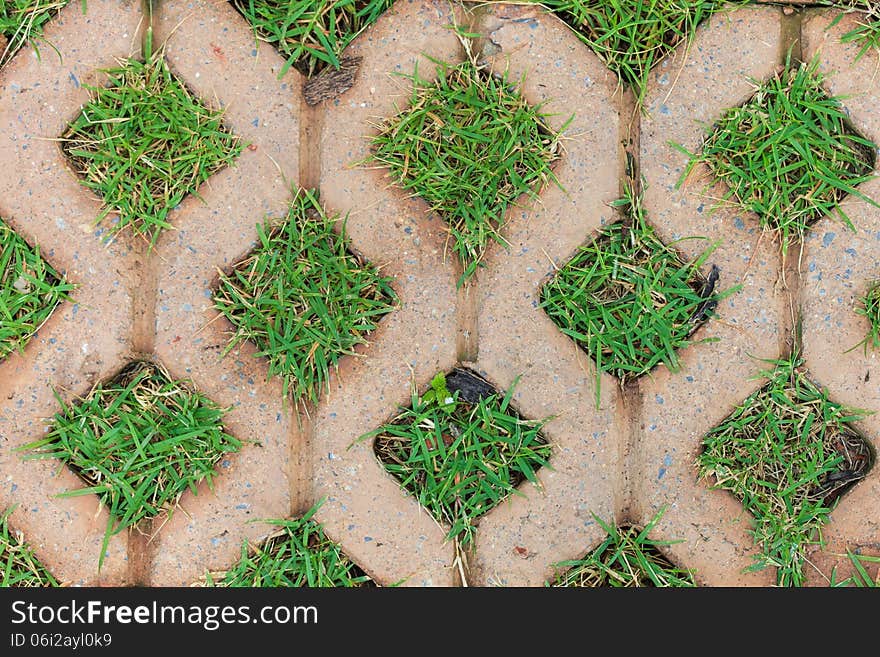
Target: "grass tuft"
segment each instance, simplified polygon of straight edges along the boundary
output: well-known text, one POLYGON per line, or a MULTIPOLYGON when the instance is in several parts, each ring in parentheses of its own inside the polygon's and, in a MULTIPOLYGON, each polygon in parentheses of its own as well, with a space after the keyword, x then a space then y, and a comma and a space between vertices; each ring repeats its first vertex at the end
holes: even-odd
POLYGON ((650 70, 668 55, 681 43, 690 41, 698 25, 726 4, 720 0, 616 0, 600 2, 593 0, 534 0, 550 9, 569 25, 583 42, 591 48, 608 67, 618 75, 622 82, 633 88, 639 103, 643 101, 650 70))
POLYGON ((130 58, 120 61, 118 67, 106 70, 110 84, 105 87, 87 87, 93 96, 62 137, 62 147, 85 186, 99 195, 106 207, 96 221, 101 221, 111 212, 119 213, 119 220, 110 227, 112 234, 128 228, 154 245, 162 229, 172 228, 167 215, 190 194, 196 194, 198 187, 219 170, 232 163, 242 150, 242 143, 222 124, 222 112, 207 108, 180 82, 173 76, 160 50, 149 55, 144 63, 130 58))
POLYGON ((829 586, 834 587, 880 588, 880 566, 878 566, 876 575, 873 576, 868 573, 869 564, 880 564, 880 556, 876 556, 864 555, 848 551, 847 555, 853 568, 853 572, 850 577, 840 580, 837 579, 836 568, 832 571, 829 586))
POLYGON ((13 507, 0 515, 0 587, 36 587, 59 586, 58 582, 46 568, 38 560, 31 549, 25 542, 21 533, 13 531, 9 525, 9 517, 14 509, 13 507))
POLYGON ((28 341, 45 322, 61 300, 67 299, 74 286, 64 282, 62 276, 43 260, 38 247, 32 247, 0 219, 0 362, 12 351, 22 352, 28 341))
POLYGON ((558 573, 550 585, 557 587, 696 587, 692 571, 680 569, 667 559, 658 548, 674 542, 652 540, 647 536, 662 516, 662 509, 643 529, 633 526, 616 526, 611 522, 607 524, 594 515, 594 519, 606 531, 607 537, 584 558, 555 564, 558 573))
POLYGON ((720 272, 714 267, 709 279, 704 279, 699 270, 713 250, 708 249, 691 263, 684 263, 676 252, 659 239, 648 222, 640 197, 629 190, 626 197, 614 203, 623 208, 625 218, 603 229, 599 236, 581 248, 541 289, 541 306, 563 333, 574 339, 595 361, 597 376, 596 395, 599 399, 599 379, 602 372, 611 372, 623 382, 642 375, 661 363, 674 371, 680 365, 676 351, 691 344, 690 335, 712 315, 719 300, 731 292, 716 293, 714 288, 720 272))
POLYGON ((394 0, 232 0, 232 4, 252 26, 257 38, 273 45, 288 60, 279 75, 283 76, 292 65, 305 76, 311 76, 329 66, 339 68, 341 55, 345 48, 366 28, 377 20, 381 14, 393 4, 394 0))
POLYGON ((847 227, 854 228, 840 203, 849 194, 876 205, 855 187, 873 178, 876 146, 853 130, 839 97, 830 97, 822 87, 823 77, 818 70, 818 58, 810 63, 787 67, 759 86, 753 97, 742 106, 728 110, 712 128, 699 153, 689 153, 679 145, 673 145, 691 158, 678 185, 680 186, 697 162, 706 164, 715 176, 729 187, 723 201, 731 200, 740 207, 757 215, 762 226, 777 233, 784 254, 793 241, 802 240, 810 225, 835 211, 847 227))
POLYGON ((779 586, 799 586, 804 582, 803 567, 809 547, 822 544, 821 529, 842 493, 865 476, 873 464, 874 456, 870 444, 848 423, 862 419, 861 412, 845 407, 830 400, 826 391, 815 385, 801 368, 802 362, 797 355, 774 362, 774 371, 762 373, 769 383, 749 397, 703 439, 704 450, 698 459, 700 476, 711 480, 714 487, 731 491, 754 517, 754 536, 762 551, 752 570, 775 566, 779 586))
POLYGON ((110 381, 97 383, 86 396, 69 403, 58 398, 63 407, 52 419, 45 437, 20 448, 32 452, 27 458, 58 459, 71 467, 85 483, 86 487, 61 494, 68 497, 95 494, 111 513, 100 560, 102 564, 110 536, 145 519, 172 513, 181 495, 188 489, 196 494, 198 483, 204 480, 211 485, 216 465, 225 454, 238 451, 242 443, 224 431, 222 417, 225 411, 181 381, 175 381, 160 365, 136 360, 110 381))
POLYGON ((259 244, 253 252, 235 265, 228 274, 222 273, 214 298, 216 307, 232 324, 235 329, 226 352, 244 340, 251 340, 268 361, 269 375, 282 377, 285 396, 289 391, 295 399, 315 402, 328 385, 329 370, 346 354, 353 354, 355 345, 366 344, 366 335, 375 328, 382 317, 394 309, 397 299, 388 278, 379 276, 379 270, 348 250, 344 222, 324 212, 314 192, 300 190, 293 200, 287 217, 283 221, 258 226, 259 244))
POLYGON ((372 161, 389 168, 392 179, 405 190, 425 200, 447 223, 453 250, 465 268, 462 281, 474 274, 490 238, 504 244, 500 231, 507 211, 523 194, 535 199, 540 189, 550 181, 557 182, 550 168, 560 156, 560 135, 548 127, 539 107, 532 107, 505 76, 498 77, 469 61, 453 66, 436 61, 438 78, 434 83, 421 78, 417 71, 411 76, 404 76, 414 84, 409 107, 380 125, 378 134, 373 137, 372 161))
POLYGON ((457 369, 447 377, 442 372, 434 378, 430 389, 420 396, 413 390, 410 406, 385 425, 363 436, 361 440, 374 439, 374 451, 385 469, 438 520, 449 528, 447 538, 464 548, 472 543, 478 518, 502 502, 525 480, 539 485, 535 472, 548 462, 550 447, 540 432, 544 422, 524 420, 511 406, 514 385, 503 396, 471 370, 457 369))
POLYGON ((42 39, 43 28, 70 0, 0 0, 0 36, 5 37, 5 47, 0 48, 0 68, 9 61, 21 47, 29 43, 39 52, 37 45, 42 39))
POLYGON ((854 348, 860 346, 864 346, 864 351, 867 355, 868 346, 874 349, 880 348, 880 280, 870 285, 866 294, 859 299, 859 305, 855 308, 855 312, 860 315, 866 317, 870 326, 869 331, 862 342, 858 343, 854 348))
MULTIPOLYGON (((857 27, 842 35, 840 41, 844 43, 855 43, 861 47, 856 56, 855 61, 858 61, 871 50, 880 51, 880 4, 875 0, 830 0, 826 3, 841 9, 859 12, 861 19, 858 23, 857 27)), ((833 27, 844 17, 843 13, 836 17, 829 27, 833 27)))
POLYGON ((312 518, 317 509, 317 505, 298 520, 271 520, 265 521, 279 528, 258 545, 243 542, 240 559, 230 570, 206 574, 205 581, 208 586, 231 587, 354 587, 369 585, 373 582, 342 552, 341 547, 326 536, 321 526, 312 518))

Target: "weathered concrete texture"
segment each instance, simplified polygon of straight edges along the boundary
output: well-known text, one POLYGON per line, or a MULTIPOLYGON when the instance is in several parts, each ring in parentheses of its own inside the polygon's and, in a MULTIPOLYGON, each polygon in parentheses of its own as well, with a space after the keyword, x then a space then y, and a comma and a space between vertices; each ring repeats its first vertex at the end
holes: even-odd
POLYGON ((423 388, 438 371, 447 371, 456 363, 457 306, 455 284, 460 271, 451 254, 444 254, 445 224, 421 199, 411 198, 391 186, 386 171, 357 164, 369 155, 369 135, 376 132, 376 122, 405 109, 412 86, 405 77, 418 69, 419 76, 430 80, 436 72, 428 57, 455 64, 462 59, 460 43, 449 25, 463 22, 465 16, 446 1, 398 2, 350 46, 349 55, 364 57, 354 86, 339 98, 322 103, 326 115, 320 146, 322 200, 329 209, 349 214, 347 226, 354 247, 391 276, 401 300, 401 307, 384 319, 360 358, 346 360, 331 382, 331 392, 319 406, 315 420, 315 497, 327 498, 317 515, 331 538, 340 542, 347 553, 383 585, 401 581, 414 585, 447 585, 453 583, 453 545, 444 541, 445 532, 380 465, 369 442, 357 442, 359 436, 391 418, 398 406, 408 403, 411 383, 423 388))
POLYGON ((0 156, 5 172, 0 178, 0 216, 29 241, 40 245, 43 256, 79 288, 73 293, 74 302, 62 304, 26 348, 23 356, 11 355, 0 364, 0 508, 19 504, 10 522, 23 533, 47 567, 63 582, 120 584, 126 581, 126 539, 123 533, 112 538, 108 556, 99 574, 97 564, 108 517, 95 496, 61 499, 56 494, 82 487, 82 481, 56 461, 26 461, 13 449, 41 437, 46 429, 44 421, 60 408, 52 389, 67 399, 86 393, 97 380, 115 373, 130 357, 129 329, 133 315, 132 298, 137 276, 137 262, 131 258, 132 245, 124 236, 108 246, 101 239, 104 229, 93 225, 100 212, 100 203, 80 186, 56 142, 89 95, 82 85, 103 83, 98 70, 113 65, 115 58, 139 54, 141 17, 140 3, 94 0, 85 16, 77 2, 70 5, 46 28, 45 38, 58 52, 44 47, 39 60, 31 48, 25 48, 0 73, 0 156))
MULTIPOLYGON (((880 369, 875 348, 857 346, 867 336, 870 326, 867 319, 854 313, 859 299, 880 276, 880 210, 850 195, 843 205, 856 230, 851 231, 832 215, 815 225, 805 243, 801 263, 801 304, 803 315, 803 340, 807 367, 817 383, 827 388, 835 401, 870 411, 880 408, 880 369)), ((846 97, 843 102, 857 131, 876 143, 880 143, 880 119, 876 111, 880 97, 880 82, 876 77, 876 57, 870 53, 857 62, 858 44, 840 44, 840 36, 857 26, 858 16, 845 16, 837 26, 829 27, 836 13, 813 13, 805 22, 803 32, 805 61, 818 55, 829 93, 846 97)), ((811 557, 822 575, 812 572, 812 583, 824 585, 826 577, 836 565, 839 577, 849 575, 847 549, 880 555, 880 468, 874 467, 867 477, 841 498, 823 534, 828 544, 824 551, 811 557)), ((876 449, 880 448, 880 416, 872 414, 856 425, 876 449)), ((874 180, 860 187, 860 191, 872 199, 880 199, 880 181, 874 180)))
POLYGON ((479 30, 496 53, 490 62, 497 73, 507 70, 512 81, 524 80, 520 90, 532 105, 541 103, 551 125, 558 130, 571 118, 563 136, 564 154, 555 171, 562 189, 552 185, 543 190, 539 205, 523 199, 521 207, 510 210, 504 231, 508 249, 493 243, 478 274, 478 369, 500 389, 507 389, 520 377, 513 400, 522 414, 533 419, 553 418, 544 429, 553 450, 550 464, 539 472, 542 489, 529 484, 521 486, 522 496, 514 496, 480 520, 476 543, 475 582, 496 585, 540 585, 553 575, 553 564, 583 556, 604 534, 593 518, 593 512, 607 521, 615 516, 614 491, 625 423, 615 423, 619 401, 615 378, 603 375, 601 407, 596 409, 594 369, 591 359, 557 328, 539 305, 541 285, 572 257, 579 246, 594 237, 600 226, 614 220, 609 203, 618 196, 618 167, 619 117, 611 99, 618 85, 616 77, 555 17, 537 7, 494 4, 483 16, 479 30))
POLYGON ((268 525, 249 521, 290 516, 289 456, 302 445, 296 408, 283 397, 280 379, 268 381, 265 362, 254 358, 255 347, 248 342, 222 358, 232 328, 213 308, 212 294, 217 284, 218 270, 227 270, 257 244, 256 226, 270 216, 284 216, 291 198, 290 181, 296 179, 299 163, 299 75, 295 70, 278 79, 283 60, 269 47, 257 52, 252 31, 228 3, 212 1, 164 2, 160 18, 154 25, 156 42, 164 45, 169 66, 207 103, 225 107, 224 123, 248 145, 234 166, 218 173, 199 190, 200 198, 190 197, 170 217, 176 230, 163 233, 151 264, 156 269, 155 353, 175 376, 192 378, 197 388, 220 405, 233 407, 223 418, 228 430, 245 444, 240 453, 223 460, 212 492, 203 484, 198 495, 184 495, 180 509, 155 537, 151 582, 156 585, 182 585, 194 581, 207 570, 224 569, 239 557, 243 539, 257 540, 272 531, 268 525))
POLYGON ((742 287, 718 305, 718 317, 696 332, 694 340, 717 340, 680 349, 681 369, 674 373, 661 366, 641 381, 642 410, 639 435, 634 444, 639 464, 631 474, 639 523, 647 523, 662 507, 668 507, 654 533, 661 538, 684 539, 666 549, 681 566, 695 569, 699 582, 710 585, 767 584, 773 573, 742 574, 756 549, 748 532, 751 518, 730 493, 710 490, 707 482, 697 481, 696 461, 704 434, 722 421, 735 407, 762 384, 753 378, 763 365, 758 359, 778 357, 784 350, 782 324, 788 298, 778 277, 781 270, 778 244, 762 232, 756 217, 727 208, 712 209, 726 189, 712 183, 708 170, 695 171, 678 189, 677 185, 689 159, 670 144, 675 143, 692 152, 699 150, 707 128, 727 109, 746 102, 755 89, 748 78, 763 80, 773 73, 782 55, 779 8, 748 8, 715 16, 701 26, 690 49, 681 48, 652 72, 646 98, 647 115, 641 122, 641 168, 646 183, 645 204, 650 221, 667 244, 684 237, 700 236, 706 239, 677 242, 676 247, 690 259, 717 242, 718 246, 707 262, 721 268, 720 288, 742 287))

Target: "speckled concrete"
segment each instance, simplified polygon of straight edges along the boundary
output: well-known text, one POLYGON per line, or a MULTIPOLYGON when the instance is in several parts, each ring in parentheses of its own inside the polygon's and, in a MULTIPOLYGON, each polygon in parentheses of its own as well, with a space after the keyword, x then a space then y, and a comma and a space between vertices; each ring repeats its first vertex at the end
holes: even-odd
MULTIPOLYGON (((0 72, 0 160, 11 174, 0 177, 0 214, 78 287, 73 303, 63 303, 24 351, 0 362, 0 509, 19 504, 12 519, 56 576, 73 583, 181 585, 235 561, 243 539, 257 541, 270 530, 255 519, 291 517, 323 499, 317 518, 354 561, 381 584, 453 586, 461 582, 444 529, 387 475, 361 436, 386 420, 437 372, 466 362, 503 390, 519 378, 513 403, 526 418, 544 419, 553 454, 539 481, 480 519, 466 577, 475 585, 542 585, 556 563, 586 554, 603 535, 593 518, 643 524, 667 508, 652 537, 676 542, 663 551, 705 585, 768 585, 774 573, 743 574, 756 550, 748 531, 750 518, 733 496, 697 480, 695 462, 701 437, 758 386, 759 360, 786 353, 794 317, 802 313, 807 366, 841 403, 880 409, 880 383, 872 352, 843 352, 864 336, 865 321, 852 312, 853 303, 880 269, 880 212, 849 198, 846 208, 859 230, 852 234, 830 218, 817 223, 805 244, 799 277, 797 257, 784 262, 753 216, 711 206, 724 192, 702 169, 676 190, 686 158, 668 143, 698 149, 706 125, 754 91, 749 78, 765 79, 782 63, 802 15, 771 6, 725 12, 704 23, 690 49, 680 48, 652 72, 643 115, 634 114, 632 95, 558 19, 539 8, 499 3, 464 7, 441 0, 401 0, 351 45, 349 53, 363 58, 353 88, 313 109, 303 102, 299 73, 278 75, 284 61, 222 0, 165 0, 154 14, 155 44, 165 46, 169 66, 205 103, 224 108, 226 124, 248 144, 234 165, 218 173, 179 206, 153 252, 124 235, 107 244, 104 226, 92 226, 101 204, 78 184, 55 141, 88 97, 82 83, 101 83, 99 69, 138 51, 144 27, 138 1, 90 0, 86 16, 74 2, 50 24, 46 35, 64 57, 24 50, 0 72), (434 74, 431 57, 454 63, 466 57, 452 23, 484 35, 477 45, 497 73, 507 69, 531 103, 543 102, 557 128, 573 115, 555 171, 561 184, 509 213, 504 233, 509 246, 491 245, 475 279, 457 291, 461 267, 445 247, 445 224, 420 201, 394 188, 384 170, 360 166, 377 123, 407 105, 414 66, 424 78, 434 74), (293 185, 317 186, 327 210, 347 214, 352 247, 389 274, 402 303, 332 376, 329 393, 310 409, 295 408, 248 343, 221 358, 231 327, 210 307, 217 274, 252 249, 258 221, 283 214, 293 185), (59 408, 52 387, 69 399, 141 355, 155 358, 229 410, 226 427, 246 444, 220 464, 214 488, 184 495, 176 514, 152 527, 152 541, 115 536, 101 573, 96 560, 107 517, 93 497, 59 499, 55 494, 80 485, 74 474, 52 462, 24 461, 13 449, 42 435, 44 420, 59 408), (720 266, 722 287, 741 286, 694 337, 701 341, 680 351, 680 371, 660 367, 623 390, 606 374, 596 406, 594 363, 537 308, 540 285, 615 216, 608 204, 620 195, 626 143, 644 179, 648 218, 667 243, 687 234, 706 238, 676 244, 688 258, 717 243, 708 263, 720 266)), ((831 92, 855 95, 845 102, 858 130, 880 142, 873 58, 853 64, 855 50, 837 43, 853 18, 826 32, 831 17, 811 10, 803 24, 805 57, 819 51, 831 92)), ((847 547, 878 553, 880 480, 876 471, 842 498, 825 533, 830 545, 811 559, 827 575, 847 547)), ((877 444, 877 415, 858 425, 877 444)), ((880 197, 876 181, 863 190, 880 197)))

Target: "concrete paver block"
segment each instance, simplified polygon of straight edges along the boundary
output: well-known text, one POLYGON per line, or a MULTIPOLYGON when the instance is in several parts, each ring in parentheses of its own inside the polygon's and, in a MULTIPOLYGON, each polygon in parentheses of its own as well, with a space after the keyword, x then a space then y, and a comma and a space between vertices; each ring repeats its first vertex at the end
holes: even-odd
POLYGON ((58 493, 82 487, 82 481, 58 462, 25 460, 14 448, 40 438, 47 427, 43 421, 60 409, 52 389, 67 399, 86 393, 95 382, 117 372, 130 358, 130 328, 134 311, 132 301, 137 275, 132 243, 123 237, 108 246, 101 240, 103 229, 92 224, 100 213, 100 202, 80 186, 75 173, 70 170, 56 140, 89 97, 83 84, 102 84, 101 69, 114 65, 114 59, 139 54, 142 15, 139 3, 114 0, 95 0, 84 15, 80 3, 69 4, 45 29, 45 38, 58 52, 46 47, 38 58, 31 48, 24 48, 0 72, 0 157, 5 173, 0 178, 0 213, 19 234, 41 247, 42 255, 71 282, 77 285, 72 302, 63 302, 21 355, 11 354, 0 365, 0 507, 18 505, 9 522, 24 534, 41 560, 59 580, 75 583, 125 583, 127 575, 125 534, 113 536, 102 570, 96 569, 108 517, 95 496, 59 498, 58 493))
POLYGON ((537 474, 543 486, 521 485, 522 496, 514 496, 482 518, 477 532, 475 570, 477 583, 495 585, 540 585, 553 575, 553 564, 584 555, 603 535, 592 514, 606 519, 614 513, 614 492, 624 427, 617 423, 619 399, 613 377, 603 375, 601 405, 596 409, 593 366, 588 356, 556 327, 540 306, 540 286, 614 215, 608 204, 618 196, 618 146, 621 122, 612 98, 618 85, 616 77, 555 17, 536 7, 496 4, 486 10, 478 29, 494 52, 490 62, 495 72, 508 71, 511 80, 523 82, 520 91, 533 106, 541 103, 556 131, 572 118, 563 135, 564 153, 554 171, 562 189, 548 184, 537 203, 523 202, 509 211, 503 233, 510 246, 492 244, 478 274, 477 316, 479 347, 476 369, 501 389, 508 389, 519 378, 513 398, 522 414, 533 419, 553 418, 543 430, 552 448, 550 463, 537 474))
MULTIPOLYGON (((842 204, 856 229, 852 232, 838 221, 827 218, 816 224, 805 243, 801 261, 801 307, 803 315, 803 338, 806 366, 816 382, 828 389, 834 401, 871 412, 880 408, 880 376, 876 350, 857 346, 869 332, 869 320, 855 313, 859 298, 865 295, 870 284, 880 279, 880 209, 850 195, 842 204)), ((856 27, 860 17, 850 14, 832 27, 836 12, 818 12, 806 19, 803 27, 804 59, 809 61, 818 56, 829 94, 845 96, 843 102, 856 130, 880 145, 880 120, 875 111, 880 98, 880 85, 875 76, 876 59, 869 53, 857 62, 858 44, 842 44, 839 37, 856 27)), ((880 555, 880 511, 876 502, 880 497, 880 469, 874 467, 862 481, 840 499, 823 534, 828 546, 810 558, 825 577, 837 566, 839 578, 850 573, 846 550, 858 550, 868 554, 880 555)), ((872 442, 875 452, 880 448, 880 416, 870 414, 855 425, 872 442)), ((858 189, 869 198, 880 199, 880 181, 874 179, 858 189)), ((825 578, 813 572, 812 582, 824 586, 825 578)))
POLYGON ((406 109, 412 85, 405 77, 416 70, 423 79, 431 79, 435 69, 429 58, 456 64, 462 60, 462 48, 450 25, 463 23, 466 14, 456 6, 441 0, 397 3, 351 45, 347 53, 362 60, 354 86, 338 98, 322 102, 323 130, 320 147, 322 201, 329 210, 348 214, 347 231, 354 247, 391 277, 401 305, 383 320, 361 357, 343 362, 316 414, 313 450, 316 499, 327 498, 315 517, 355 561, 381 584, 450 585, 453 581, 453 545, 444 541, 445 531, 407 495, 377 461, 370 443, 357 441, 360 436, 388 420, 410 397, 410 385, 423 389, 438 371, 449 371, 456 362, 457 301, 455 283, 458 277, 457 263, 444 256, 445 223, 421 201, 393 188, 384 170, 357 165, 369 155, 369 134, 376 134, 378 121, 406 109))
POLYGON ((201 198, 189 197, 169 217, 176 230, 165 232, 157 243, 155 265, 155 353, 175 377, 192 378, 197 389, 231 411, 223 417, 227 430, 244 443, 241 452, 222 460, 212 491, 201 485, 199 494, 182 497, 179 511, 154 535, 151 583, 158 585, 186 585, 207 572, 227 568, 239 555, 243 539, 256 541, 272 531, 268 525, 250 521, 290 516, 289 460, 303 441, 295 407, 282 396, 280 379, 267 380, 267 365, 254 357, 255 345, 244 344, 222 357, 232 329, 213 307, 212 295, 218 280, 218 270, 227 270, 250 251, 257 241, 257 224, 286 214, 299 168, 299 122, 301 77, 293 70, 278 78, 283 61, 271 48, 257 50, 251 29, 227 2, 203 1, 165 2, 154 26, 154 43, 164 47, 169 66, 203 101, 224 108, 224 123, 248 145, 234 165, 216 174, 198 191, 201 198))
POLYGON ((778 67, 782 50, 779 8, 767 7, 718 13, 701 25, 690 48, 681 47, 652 72, 645 101, 648 114, 641 122, 641 168, 646 184, 644 203, 650 221, 667 244, 682 237, 701 236, 707 239, 677 242, 675 246, 692 259, 713 243, 719 244, 707 262, 720 267, 720 290, 740 284, 743 288, 718 304, 717 317, 699 329, 693 339, 718 339, 680 350, 681 368, 675 374, 662 366, 640 381, 641 405, 640 433, 634 447, 639 465, 631 474, 639 523, 644 524, 663 507, 668 507, 654 532, 657 537, 684 541, 666 548, 681 567, 694 568, 699 583, 715 585, 767 584, 771 573, 743 574, 756 550, 748 531, 751 517, 730 493, 709 490, 706 482, 697 482, 695 461, 701 448, 701 437, 720 422, 762 383, 753 377, 764 367, 760 359, 776 358, 786 350, 781 323, 787 308, 781 281, 779 247, 766 235, 762 237, 757 217, 728 208, 710 209, 725 192, 721 185, 711 185, 711 174, 703 168, 677 189, 688 158, 670 144, 674 142, 693 152, 699 148, 707 128, 727 109, 745 103, 755 90, 749 79, 764 80, 778 67))

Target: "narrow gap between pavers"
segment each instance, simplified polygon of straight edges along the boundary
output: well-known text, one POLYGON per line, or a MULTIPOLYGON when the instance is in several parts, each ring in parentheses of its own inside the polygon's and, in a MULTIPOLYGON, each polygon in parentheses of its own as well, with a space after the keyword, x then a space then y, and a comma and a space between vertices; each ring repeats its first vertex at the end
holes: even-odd
POLYGON ((697 164, 706 164, 714 179, 726 183, 727 191, 719 203, 732 203, 758 217, 762 227, 772 232, 779 241, 784 255, 794 242, 802 241, 810 226, 825 216, 835 213, 849 228, 854 228, 841 205, 845 197, 852 194, 876 206, 876 202, 857 190, 859 185, 873 178, 877 146, 859 134, 852 124, 840 99, 829 95, 823 87, 824 76, 818 71, 818 59, 804 64, 788 62, 780 72, 760 84, 754 95, 741 106, 727 110, 710 128, 702 144, 693 154, 680 145, 673 145, 688 155, 689 161, 678 183, 679 188, 685 183, 697 164))
POLYGON ((289 520, 271 520, 263 521, 277 528, 269 536, 256 544, 243 541, 240 559, 229 570, 209 572, 201 578, 200 584, 207 586, 237 587, 371 587, 376 585, 366 573, 343 552, 341 547, 326 536, 322 526, 312 518, 320 505, 316 505, 300 518, 289 520))
POLYGON ((31 338, 45 323, 62 300, 69 300, 68 294, 74 290, 74 286, 65 282, 64 278, 42 257, 39 247, 32 247, 9 226, 4 220, 0 217, 0 363, 12 352, 23 353, 25 347, 31 338))
POLYGON ((10 525, 9 518, 15 507, 13 507, 0 514, 0 588, 7 587, 52 587, 59 586, 59 582, 39 560, 25 540, 23 534, 14 530, 10 525))
POLYGON ((396 107, 396 114, 377 125, 377 133, 370 137, 371 153, 361 165, 387 167, 389 177, 403 190, 421 198, 445 220, 449 234, 447 248, 456 254, 464 269, 459 286, 476 272, 491 239, 506 246, 502 231, 508 210, 534 201, 547 184, 559 184, 552 167, 563 156, 559 133, 550 127, 541 106, 531 106, 507 74, 492 74, 484 65, 466 60, 457 64, 435 62, 437 77, 433 82, 422 78, 417 70, 403 77, 413 85, 407 107, 396 107))
POLYGON ((501 393, 483 377, 468 368, 458 367, 447 373, 437 373, 429 387, 420 394, 413 388, 410 406, 402 409, 384 425, 360 437, 360 441, 372 441, 374 452, 380 463, 404 491, 412 495, 447 530, 447 539, 455 542, 462 578, 468 574, 467 555, 472 549, 480 518, 513 494, 525 494, 516 489, 526 480, 540 487, 536 472, 550 460, 551 446, 540 431, 547 420, 534 421, 523 418, 512 404, 516 381, 506 393, 501 393))
POLYGON ((70 0, 1 0, 0 5, 0 68, 14 57, 17 52, 24 46, 29 44, 38 49, 42 46, 47 50, 51 50, 51 44, 41 44, 43 31, 47 23, 55 17, 59 11, 65 7, 70 0))
POLYGON ((622 218, 603 228, 597 236, 579 249, 569 261, 557 270, 541 288, 541 306, 563 333, 573 339, 594 361, 597 379, 596 392, 597 404, 599 397, 599 378, 604 371, 614 374, 622 384, 646 374, 661 363, 674 372, 679 368, 678 350, 692 344, 691 336, 713 315, 719 301, 734 290, 715 291, 722 272, 712 265, 708 278, 700 272, 715 247, 711 246, 689 263, 672 247, 662 242, 651 226, 638 196, 630 190, 626 197, 616 203, 623 214, 622 218))
POLYGON ((393 0, 230 0, 230 3, 252 28, 256 39, 271 44, 287 62, 278 75, 282 76, 292 66, 306 77, 312 77, 329 68, 338 69, 345 65, 344 50, 357 36, 375 22, 393 4, 393 0))
POLYGON ((614 525, 594 516, 594 520, 605 530, 606 536, 597 546, 582 558, 555 564, 556 575, 548 584, 555 587, 695 587, 694 573, 676 566, 662 551, 662 547, 676 541, 659 541, 650 539, 648 535, 663 514, 662 510, 644 528, 629 524, 614 525))
POLYGON ((196 494, 198 485, 203 481, 211 488, 216 466, 224 456, 240 449, 241 443, 226 432, 222 422, 223 414, 228 411, 194 390, 190 382, 174 380, 160 364, 147 361, 133 361, 108 380, 97 383, 85 396, 66 402, 57 397, 63 408, 51 418, 45 437, 19 448, 27 459, 57 459, 68 465, 87 486, 63 493, 66 497, 95 494, 110 513, 99 563, 103 564, 107 543, 112 535, 135 526, 142 520, 173 513, 182 494, 188 490, 196 494))
POLYGON ((382 319, 398 305, 398 299, 389 278, 382 276, 379 269, 351 249, 345 230, 345 219, 326 213, 314 191, 300 190, 295 194, 286 217, 268 220, 257 226, 258 244, 255 250, 220 275, 213 297, 216 309, 232 324, 233 330, 224 354, 243 341, 251 341, 258 349, 256 356, 267 359, 269 377, 281 377, 285 396, 290 393, 295 403, 316 402, 329 385, 330 368, 336 368, 343 357, 354 353, 356 345, 363 345, 382 319))
MULTIPOLYGON (((104 209, 94 222, 99 223, 111 213, 118 215, 106 230, 112 235, 129 228, 153 247, 163 229, 171 228, 169 214, 189 195, 198 196, 198 188, 220 170, 232 164, 245 146, 223 123, 223 111, 208 108, 170 68, 160 49, 154 53, 147 52, 144 60, 126 59, 113 68, 101 72, 109 77, 108 85, 98 87, 86 86, 92 97, 60 138, 61 149, 82 184, 103 200, 104 209)), ((99 228, 95 231, 100 235, 105 229, 99 228)))
POLYGON ((741 403, 723 422, 706 434, 697 464, 700 475, 713 487, 730 491, 754 517, 753 534, 762 554, 756 556, 754 569, 776 566, 778 584, 788 586, 803 584, 807 550, 812 546, 822 546, 821 529, 847 490, 864 478, 875 462, 873 446, 850 424, 863 418, 865 412, 840 405, 830 400, 828 392, 812 381, 796 353, 774 363, 774 369, 763 373, 768 383, 741 403))

